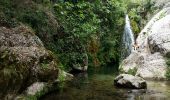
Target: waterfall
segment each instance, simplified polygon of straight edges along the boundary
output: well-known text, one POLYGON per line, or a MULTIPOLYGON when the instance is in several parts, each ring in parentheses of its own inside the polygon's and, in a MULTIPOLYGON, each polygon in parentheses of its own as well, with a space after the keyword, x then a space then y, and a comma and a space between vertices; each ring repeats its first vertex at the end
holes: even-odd
POLYGON ((125 59, 126 57, 130 55, 133 49, 132 47, 134 43, 134 37, 131 27, 129 17, 127 14, 125 17, 125 26, 123 35, 122 40, 122 49, 121 56, 121 60, 125 59))

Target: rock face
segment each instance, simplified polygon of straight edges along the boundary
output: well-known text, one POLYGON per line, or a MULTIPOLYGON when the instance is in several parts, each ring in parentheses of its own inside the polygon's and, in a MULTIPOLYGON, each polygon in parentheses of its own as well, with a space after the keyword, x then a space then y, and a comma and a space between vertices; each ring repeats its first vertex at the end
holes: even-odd
POLYGON ((132 53, 132 54, 123 61, 120 67, 125 73, 128 73, 129 70, 137 69, 136 74, 137 75, 142 77, 146 79, 163 79, 167 78, 165 76, 167 70, 166 59, 170 53, 170 13, 170 8, 165 8, 162 10, 151 19, 151 20, 141 32, 138 37, 137 40, 138 46, 139 44, 139 49, 133 52, 132 53))
POLYGON ((152 0, 150 1, 155 2, 155 6, 158 7, 168 7, 170 3, 169 0, 152 0))
POLYGON ((147 87, 146 81, 143 79, 137 76, 133 76, 128 74, 120 74, 122 75, 117 76, 114 81, 114 85, 118 87, 119 87, 123 88, 121 87, 125 88, 138 89, 146 89, 147 87))
POLYGON ((170 15, 166 15, 166 16, 158 21, 153 25, 151 29, 152 33, 148 36, 148 42, 151 53, 158 52, 159 52, 166 55, 169 51, 170 53, 170 15))
POLYGON ((146 55, 142 56, 143 60, 142 58, 140 62, 139 61, 140 65, 136 73, 136 75, 147 79, 163 79, 167 77, 165 77, 166 71, 166 66, 167 68, 165 60, 162 55, 158 52, 155 53, 150 55, 146 55))
POLYGON ((59 70, 56 61, 51 52, 45 49, 41 41, 28 27, 24 26, 19 26, 19 27, 8 29, 4 27, 0 27, 0 90, 1 90, 0 94, 0 98, 4 98, 5 97, 7 99, 11 96, 23 91, 26 87, 37 81, 41 81, 44 82, 56 80, 58 77, 58 72, 59 70))

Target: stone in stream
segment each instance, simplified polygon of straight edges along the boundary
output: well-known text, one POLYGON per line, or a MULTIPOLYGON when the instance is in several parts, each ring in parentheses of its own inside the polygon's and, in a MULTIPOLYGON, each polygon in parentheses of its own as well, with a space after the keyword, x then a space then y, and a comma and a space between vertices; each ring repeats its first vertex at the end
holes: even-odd
POLYGON ((114 81, 114 85, 121 88, 125 88, 140 89, 146 89, 147 88, 147 84, 145 80, 140 77, 127 74, 121 74, 115 78, 114 81))

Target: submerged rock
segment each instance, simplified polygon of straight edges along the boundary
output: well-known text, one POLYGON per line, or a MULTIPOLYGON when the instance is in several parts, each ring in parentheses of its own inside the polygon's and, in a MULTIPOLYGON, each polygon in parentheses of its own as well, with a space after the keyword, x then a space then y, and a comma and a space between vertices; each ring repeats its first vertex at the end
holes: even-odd
POLYGON ((140 77, 127 74, 121 74, 115 78, 114 81, 114 85, 121 88, 125 88, 138 89, 143 89, 147 88, 147 86, 146 81, 142 78, 140 77))

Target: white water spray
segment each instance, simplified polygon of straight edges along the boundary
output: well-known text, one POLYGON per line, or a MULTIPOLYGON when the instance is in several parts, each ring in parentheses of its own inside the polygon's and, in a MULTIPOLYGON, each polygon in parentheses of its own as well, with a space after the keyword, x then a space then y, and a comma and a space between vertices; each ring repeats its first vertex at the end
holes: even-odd
POLYGON ((125 25, 122 41, 122 49, 121 58, 122 60, 126 58, 126 57, 130 55, 133 50, 134 38, 134 37, 131 27, 129 17, 127 14, 125 17, 125 25))

